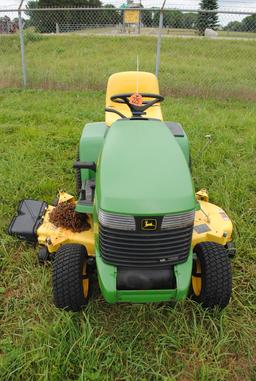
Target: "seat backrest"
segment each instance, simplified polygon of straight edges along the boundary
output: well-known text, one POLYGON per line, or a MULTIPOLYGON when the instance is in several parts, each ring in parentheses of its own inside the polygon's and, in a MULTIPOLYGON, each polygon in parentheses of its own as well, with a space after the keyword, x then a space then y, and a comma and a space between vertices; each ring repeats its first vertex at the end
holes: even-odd
MULTIPOLYGON (((124 72, 116 73, 110 76, 108 82, 107 86, 106 99, 106 107, 116 109, 127 117, 131 117, 131 113, 129 107, 125 104, 119 104, 114 102, 110 99, 113 95, 117 94, 126 93, 136 93, 137 91, 140 93, 148 93, 159 94, 159 86, 157 78, 154 74, 147 72, 128 71, 130 72, 124 72)), ((158 103, 146 110, 145 117, 158 119, 163 120, 160 104, 158 103)), ((113 122, 120 118, 117 114, 109 112, 105 112, 105 121, 108 126, 111 126, 113 122)))

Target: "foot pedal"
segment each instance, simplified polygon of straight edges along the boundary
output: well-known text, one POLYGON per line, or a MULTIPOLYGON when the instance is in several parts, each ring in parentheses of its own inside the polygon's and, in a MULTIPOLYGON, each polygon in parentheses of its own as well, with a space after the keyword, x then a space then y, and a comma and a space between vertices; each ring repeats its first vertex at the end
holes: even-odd
POLYGON ((82 184, 82 188, 80 194, 79 200, 78 203, 81 204, 91 205, 93 204, 95 189, 95 181, 94 179, 92 180, 87 180, 85 184, 82 184))

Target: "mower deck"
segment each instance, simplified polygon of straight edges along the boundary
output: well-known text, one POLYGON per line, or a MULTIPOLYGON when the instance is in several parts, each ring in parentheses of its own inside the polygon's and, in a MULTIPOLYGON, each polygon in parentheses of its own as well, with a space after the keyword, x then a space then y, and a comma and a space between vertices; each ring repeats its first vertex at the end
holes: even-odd
MULTIPOLYGON (((62 227, 57 227, 49 221, 49 216, 54 207, 49 205, 43 217, 43 221, 37 230, 38 240, 39 245, 43 245, 47 246, 49 252, 52 253, 56 252, 61 245, 71 243, 80 244, 86 247, 89 256, 93 256, 95 251, 94 248, 94 239, 93 230, 94 229, 90 228, 81 232, 73 232, 72 230, 62 227)), ((93 223, 92 218, 89 216, 90 227, 93 223)))
MULTIPOLYGON (((90 228, 81 232, 73 232, 72 230, 62 227, 57 227, 49 221, 49 216, 54 207, 43 202, 30 200, 22 200, 19 206, 17 216, 13 218, 9 230, 11 234, 23 239, 31 241, 38 241, 39 245, 43 245, 47 247, 48 251, 52 253, 56 252, 61 245, 68 243, 80 244, 86 247, 89 256, 95 256, 94 234, 93 221, 91 215, 88 215, 89 218, 90 228), (37 239, 31 239, 33 231, 37 239), (31 210, 32 204, 36 209, 31 210)), ((194 226, 192 240, 192 247, 201 242, 209 241, 218 243, 224 246, 231 241, 232 227, 232 223, 224 210, 208 201, 208 195, 204 189, 196 194, 200 208, 195 213, 194 226)), ((59 203, 68 202, 76 202, 73 196, 63 192, 59 195, 59 203)))

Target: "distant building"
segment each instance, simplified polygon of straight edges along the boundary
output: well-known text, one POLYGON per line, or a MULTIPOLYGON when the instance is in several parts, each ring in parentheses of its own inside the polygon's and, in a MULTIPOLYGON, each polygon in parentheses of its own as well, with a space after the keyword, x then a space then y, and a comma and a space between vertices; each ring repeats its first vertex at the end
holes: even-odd
POLYGON ((142 2, 135 2, 132 0, 127 0, 127 2, 122 4, 120 8, 123 9, 123 22, 121 28, 121 32, 128 33, 136 33, 140 34, 141 20, 141 14, 140 9, 144 8, 143 7, 141 3, 142 2))
POLYGON ((143 8, 141 2, 135 2, 132 0, 127 0, 127 8, 143 8))
POLYGON ((11 19, 7 16, 3 16, 5 17, 0 18, 0 34, 4 34, 15 33, 17 31, 18 27, 18 23, 15 21, 11 21, 11 19))

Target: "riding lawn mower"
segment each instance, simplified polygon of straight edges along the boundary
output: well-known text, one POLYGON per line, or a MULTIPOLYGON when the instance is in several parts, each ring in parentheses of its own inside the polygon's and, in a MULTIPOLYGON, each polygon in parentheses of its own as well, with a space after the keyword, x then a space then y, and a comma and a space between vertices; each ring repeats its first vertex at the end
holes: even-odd
POLYGON ((86 305, 93 292, 93 277, 96 272, 103 297, 108 303, 123 302, 137 303, 178 301, 190 297, 206 308, 224 308, 229 302, 231 294, 231 266, 230 257, 235 251, 232 239, 232 223, 223 209, 209 202, 207 190, 203 189, 195 193, 191 173, 191 162, 188 138, 180 123, 163 121, 160 103, 165 99, 159 94, 158 80, 153 74, 145 72, 122 72, 111 75, 108 81, 106 97, 105 122, 89 123, 84 127, 80 141, 77 159, 74 164, 78 198, 61 191, 57 201, 53 206, 44 202, 27 199, 20 202, 18 210, 9 227, 9 234, 39 245, 39 262, 52 261, 53 300, 56 306, 67 310, 78 311, 86 305))

